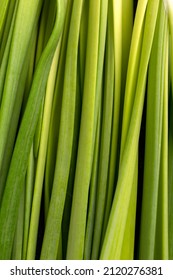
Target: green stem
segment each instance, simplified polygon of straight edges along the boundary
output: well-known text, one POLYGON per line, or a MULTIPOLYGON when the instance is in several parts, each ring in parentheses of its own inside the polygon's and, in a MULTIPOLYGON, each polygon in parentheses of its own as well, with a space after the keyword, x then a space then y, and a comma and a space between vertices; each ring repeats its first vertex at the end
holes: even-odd
POLYGON ((16 227, 15 235, 13 244, 12 257, 10 257, 14 260, 21 260, 22 258, 23 239, 23 238, 24 220, 24 191, 20 199, 20 203, 18 215, 18 219, 16 227))
POLYGON ((31 208, 32 204, 33 190, 35 175, 35 165, 34 158, 33 145, 32 145, 29 157, 27 170, 26 174, 25 193, 25 199, 24 218, 24 229, 23 246, 23 250, 22 259, 26 260, 26 256, 28 244, 29 226, 30 224, 31 208))
POLYGON ((163 42, 165 29, 165 21, 166 17, 165 12, 163 9, 163 3, 161 3, 157 20, 156 28, 150 60, 148 77, 147 100, 146 132, 145 143, 144 175, 142 202, 141 226, 140 230, 139 259, 154 259, 155 241, 158 197, 159 178, 161 147, 162 130, 163 102, 164 75, 163 74, 164 65, 163 60, 163 52, 164 46, 163 42))
POLYGON ((3 31, 4 24, 5 22, 7 12, 9 4, 10 1, 8 0, 2 0, 1 2, 0 17, 0 46, 1 44, 1 38, 3 31))
POLYGON ((29 234, 28 240, 27 259, 35 259, 38 230, 40 213, 41 203, 42 192, 43 186, 44 174, 46 158, 47 148, 48 135, 50 122, 50 117, 51 113, 54 90, 55 81, 57 68, 59 58, 60 40, 53 59, 48 80, 44 106, 42 126, 41 133, 37 164, 36 171, 34 188, 31 214, 29 234))
POLYGON ((3 160, 4 154, 10 126, 10 122, 12 117, 14 107, 18 92, 18 88, 20 81, 20 79, 28 50, 31 37, 35 26, 37 22, 41 4, 40 0, 36 0, 29 1, 29 5, 25 0, 20 1, 18 6, 14 29, 13 34, 10 51, 5 83, 4 84, 4 89, 3 93, 0 114, 0 129, 1 133, 0 142, 0 169, 1 171, 3 160))
MULTIPOLYGON (((11 0, 9 3, 7 12, 6 17, 4 24, 4 28, 3 32, 0 36, 0 63, 1 65, 2 58, 4 54, 4 52, 8 38, 9 34, 9 32, 11 28, 12 21, 14 21, 15 16, 18 5, 19 0, 11 0)), ((2 5, 1 8, 2 10, 2 5)), ((0 16, 1 18, 1 14, 0 16)))
POLYGON ((98 259, 100 250, 102 230, 104 216, 106 197, 107 187, 108 171, 110 154, 111 132, 112 125, 113 105, 114 81, 114 55, 113 51, 114 51, 112 40, 113 31, 112 28, 112 22, 110 17, 112 12, 111 7, 109 4, 108 21, 108 28, 107 33, 108 31, 107 45, 105 63, 105 85, 103 93, 103 105, 100 143, 98 170, 97 195, 95 221, 93 236, 92 255, 91 254, 92 259, 98 259))
MULTIPOLYGON (((164 45, 164 52, 163 71, 164 78, 163 109, 163 116, 162 133, 161 156, 160 172, 159 183, 158 204, 157 211, 157 223, 156 234, 155 255, 155 259, 168 260, 169 256, 168 227, 168 174, 168 79, 168 33, 166 30, 164 41, 163 39, 164 45)), ((168 31, 167 24, 166 23, 165 27, 168 31)))
MULTIPOLYGON (((52 31, 53 30, 48 30, 49 24, 50 21, 52 23, 54 16, 55 11, 52 11, 52 13, 50 16, 49 11, 51 10, 50 7, 55 5, 55 1, 54 0, 52 4, 52 0, 46 0, 44 3, 43 9, 42 10, 39 28, 38 33, 36 54, 35 55, 35 66, 36 66, 39 59, 45 46, 49 37, 44 34, 46 34, 46 31, 51 33, 52 31), (48 38, 44 38, 47 37, 48 37, 48 38)), ((34 138, 34 144, 33 142, 34 148, 34 155, 37 160, 39 148, 40 143, 43 118, 44 104, 44 100, 43 100, 40 112, 39 120, 38 121, 36 130, 34 138)))
POLYGON ((122 2, 123 1, 119 0, 114 1, 112 0, 113 14, 113 18, 114 40, 114 52, 115 74, 115 78, 114 76, 115 82, 114 96, 113 113, 112 129, 111 144, 110 161, 109 165, 108 184, 108 188, 110 193, 113 193, 114 185, 117 179, 115 175, 118 164, 118 145, 119 141, 120 121, 120 115, 121 93, 121 85, 122 63, 122 2))
POLYGON ((144 33, 140 63, 138 78, 134 103, 131 119, 127 136, 121 160, 117 185, 113 203, 106 233, 101 253, 101 259, 120 259, 121 255, 124 238, 124 232, 126 228, 126 223, 128 215, 129 206, 132 189, 134 180, 134 176, 136 161, 131 159, 136 159, 138 150, 139 135, 140 131, 143 108, 144 101, 147 70, 153 39, 159 3, 158 4, 159 0, 154 1, 150 0, 148 4, 147 9, 144 33))
POLYGON ((68 37, 70 24, 71 14, 73 1, 69 0, 67 3, 66 15, 65 20, 63 32, 62 36, 62 40, 60 54, 60 58, 57 75, 56 82, 52 111, 50 125, 48 144, 45 175, 45 210, 46 216, 47 216, 50 199, 52 188, 55 168, 56 158, 57 145, 58 141, 60 122, 62 102, 62 96, 64 80, 66 54, 68 37))
POLYGON ((72 148, 74 133, 75 107, 77 86, 76 87, 77 77, 77 60, 78 48, 79 32, 82 9, 83 5, 83 1, 79 0, 75 0, 73 4, 71 22, 70 27, 68 41, 65 70, 64 85, 61 114, 60 127, 56 162, 54 179, 50 203, 46 225, 43 242, 41 253, 41 259, 56 259, 60 237, 61 231, 61 226, 64 207, 66 194, 69 175, 72 152, 72 148))
POLYGON ((22 192, 24 178, 26 173, 28 162, 29 155, 31 148, 36 127, 39 115, 40 109, 41 104, 44 97, 45 88, 47 79, 49 73, 52 60, 62 29, 64 21, 65 13, 65 6, 64 1, 57 0, 57 15, 53 31, 47 45, 44 50, 42 55, 40 59, 34 76, 29 98, 27 104, 26 108, 19 131, 14 150, 13 155, 11 162, 2 203, 0 211, 0 259, 9 259, 11 255, 12 246, 15 230, 17 218, 18 208, 18 202, 22 192))
POLYGON ((96 136, 94 152, 94 155, 92 168, 91 181, 90 185, 89 198, 88 212, 87 219, 86 232, 85 239, 84 258, 84 259, 89 260, 91 259, 91 255, 92 249, 94 229, 95 215, 96 204, 97 194, 97 188, 98 168, 99 153, 100 141, 100 137, 101 117, 101 109, 100 107, 97 125, 96 136))
POLYGON ((82 110, 81 123, 79 140, 77 162, 74 187, 71 216, 67 252, 67 259, 83 259, 84 247, 85 232, 86 224, 86 218, 88 198, 88 194, 91 176, 91 172, 93 157, 94 140, 95 108, 96 91, 97 71, 98 56, 99 34, 100 11, 100 7, 101 1, 94 1, 90 0, 89 5, 89 14, 88 35, 87 46, 86 63, 84 84, 84 88, 82 110))

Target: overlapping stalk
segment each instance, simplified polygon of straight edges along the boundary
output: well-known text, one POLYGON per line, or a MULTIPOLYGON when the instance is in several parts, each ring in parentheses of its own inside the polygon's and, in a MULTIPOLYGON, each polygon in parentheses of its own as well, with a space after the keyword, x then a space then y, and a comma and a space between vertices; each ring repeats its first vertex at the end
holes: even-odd
MULTIPOLYGON (((57 19, 54 27, 54 31, 51 36, 38 64, 32 85, 30 95, 22 122, 20 128, 11 162, 0 211, 0 258, 5 259, 11 257, 12 246, 18 210, 18 202, 22 192, 29 154, 39 114, 41 102, 44 96, 44 90, 52 59, 59 37, 62 31, 65 13, 65 3, 57 0, 57 19), (25 153, 21 152, 25 150, 25 153)), ((24 12, 26 12, 28 20, 31 20, 31 14, 33 17, 33 24, 36 23, 36 16, 40 3, 30 2, 30 9, 29 11, 25 1, 20 1, 21 5, 19 9, 18 20, 16 23, 16 37, 18 34, 27 34, 29 37, 28 24, 29 24, 32 32, 32 27, 26 20, 25 25, 19 21, 24 19, 24 12), (28 28, 22 32, 21 28, 21 24, 23 28, 28 28)), ((3 151, 5 144, 6 132, 2 139, 2 159, 3 157, 3 151)), ((1 115, 3 107, 5 112, 7 112, 7 107, 2 106, 3 102, 1 105, 1 115)), ((13 85, 13 81, 11 76, 10 83, 6 86, 9 87, 13 85)), ((17 42, 21 43, 22 39, 18 41, 14 39, 14 49, 17 42)), ((19 61, 15 52, 14 58, 19 64, 19 61)), ((7 122, 4 129, 5 133, 7 130, 8 122, 7 122)), ((24 46, 24 54, 27 50, 27 46, 24 46)), ((15 65, 11 62, 11 67, 15 65)), ((4 98, 8 95, 4 94, 4 98)), ((22 55, 22 50, 19 54, 22 55)), ((23 65, 22 61, 20 67, 23 65)), ((21 70, 16 73, 20 73, 21 70)), ((1 122, 1 123, 3 127, 3 122, 1 122)), ((12 100, 10 100, 11 105, 12 100)), ((18 48, 17 44, 16 48, 18 48)))
POLYGON ((101 1, 89 1, 89 13, 88 30, 87 45, 86 60, 83 96, 82 110, 80 130, 78 149, 77 161, 74 185, 73 199, 72 206, 70 224, 68 241, 67 254, 67 259, 83 259, 84 249, 84 243, 86 223, 87 207, 89 186, 90 182, 92 165, 92 161, 94 137, 94 123, 95 109, 96 107, 95 102, 97 98, 96 95, 97 66, 98 58, 99 31, 100 13, 100 9, 101 1))
POLYGON ((173 9, 172 0, 64 0, 38 0, 34 1, 16 0, 1 0, 0 17, 0 259, 58 259, 102 259, 173 259, 173 253, 173 174, 173 94, 173 9))
MULTIPOLYGON (((139 255, 141 259, 154 259, 156 228, 157 212, 161 205, 158 205, 159 181, 159 174, 163 174, 160 166, 162 163, 160 158, 161 156, 162 124, 163 124, 163 92, 165 95, 164 88, 165 59, 164 44, 167 44, 167 40, 165 40, 166 24, 166 18, 163 3, 160 3, 160 7, 157 19, 156 29, 153 44, 150 61, 149 68, 148 81, 147 100, 146 127, 145 150, 144 173, 144 180, 142 200, 141 228, 140 235, 140 246, 139 255)), ((163 182, 164 188, 167 188, 167 182, 163 182)), ((166 207, 166 201, 164 201, 166 207)))
POLYGON ((68 40, 66 61, 63 93, 59 135, 57 151, 57 155, 55 169, 55 174, 52 191, 46 226, 41 254, 41 259, 55 259, 57 255, 61 231, 61 227, 63 211, 65 200, 71 161, 72 152, 72 148, 74 133, 75 110, 77 87, 76 83, 77 81, 77 55, 79 35, 79 31, 82 9, 83 5, 83 1, 75 0, 73 4, 72 9, 71 21, 68 40), (58 217, 56 216, 58 211, 58 217), (55 230, 56 232, 56 237, 55 234, 55 230))

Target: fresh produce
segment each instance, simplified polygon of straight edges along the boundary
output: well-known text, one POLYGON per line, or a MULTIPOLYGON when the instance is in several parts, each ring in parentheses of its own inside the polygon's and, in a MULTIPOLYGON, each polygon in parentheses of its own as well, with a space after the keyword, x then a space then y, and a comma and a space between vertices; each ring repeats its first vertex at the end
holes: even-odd
POLYGON ((167 0, 22 0, 0 0, 0 182, 0 259, 36 260, 69 259, 123 260, 144 259, 173 259, 173 107, 173 0, 167 0))

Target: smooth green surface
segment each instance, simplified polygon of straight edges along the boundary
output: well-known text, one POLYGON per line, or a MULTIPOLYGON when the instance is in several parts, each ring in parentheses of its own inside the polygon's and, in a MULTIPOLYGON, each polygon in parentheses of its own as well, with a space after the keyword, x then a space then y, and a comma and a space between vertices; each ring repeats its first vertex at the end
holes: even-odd
POLYGON ((73 198, 72 205, 70 225, 68 242, 67 253, 67 259, 83 259, 84 247, 84 243, 86 223, 86 217, 88 198, 88 194, 91 175, 92 161, 93 151, 94 121, 96 90, 97 69, 98 53, 99 33, 100 11, 100 1, 94 1, 90 0, 89 5, 89 12, 88 35, 87 44, 86 65, 84 85, 83 99, 80 132, 78 149, 77 164, 75 177, 73 198))
POLYGON ((10 122, 12 117, 15 101, 17 97, 18 91, 18 87, 20 83, 20 79, 22 72, 23 65, 24 65, 32 33, 37 22, 38 18, 39 11, 41 6, 41 0, 32 0, 28 2, 21 0, 18 6, 14 28, 13 35, 11 41, 9 57, 8 61, 8 65, 6 73, 6 78, 4 84, 0 114, 0 129, 1 133, 0 144, 0 170, 2 169, 4 153, 10 127, 10 122))
POLYGON ((1 206, 0 213, 0 259, 10 259, 17 218, 18 208, 19 205, 18 202, 21 196, 23 186, 23 182, 26 172, 28 161, 29 155, 38 118, 40 110, 41 103, 44 96, 44 91, 54 52, 59 38, 62 31, 65 13, 65 8, 64 1, 57 0, 57 19, 55 23, 54 29, 47 45, 39 61, 34 77, 30 94, 18 135, 11 163, 4 194, 3 199, 1 206))
POLYGON ((76 83, 77 79, 77 56, 79 35, 79 31, 82 9, 83 5, 83 1, 79 0, 75 0, 73 4, 72 11, 71 21, 68 40, 65 71, 64 84, 61 113, 60 128, 58 143, 57 154, 54 179, 52 192, 48 214, 44 236, 41 254, 41 259, 56 259, 60 237, 61 229, 62 218, 69 175, 72 152, 72 148, 74 132, 75 108, 77 87, 76 83))
POLYGON ((36 248, 38 231, 39 224, 39 220, 41 205, 42 192, 43 188, 45 166, 47 150, 48 135, 50 124, 50 120, 52 104, 54 91, 55 81, 59 57, 59 53, 61 40, 60 40, 55 52, 50 71, 48 79, 45 97, 42 126, 41 132, 39 149, 38 153, 38 157, 35 176, 34 189, 32 201, 32 207, 30 221, 30 225, 28 241, 27 259, 35 259, 36 248))
POLYGON ((130 197, 133 184, 136 159, 138 147, 139 135, 143 108, 146 78, 147 71, 150 54, 153 40, 158 9, 159 1, 154 1, 150 0, 148 4, 145 22, 144 33, 140 63, 136 92, 133 109, 132 115, 127 136, 123 152, 119 169, 119 175, 117 184, 116 191, 105 237, 101 253, 101 259, 120 259, 121 255, 123 240, 124 232, 126 224, 128 213, 128 206, 130 201, 130 197))
POLYGON ((142 212, 141 219, 140 240, 139 259, 154 259, 155 242, 157 211, 158 196, 160 163, 161 149, 162 129, 163 107, 163 100, 164 78, 163 72, 164 68, 163 55, 163 50, 164 46, 163 44, 165 28, 165 13, 163 10, 163 6, 161 3, 157 19, 156 29, 154 38, 149 67, 148 83, 147 94, 147 104, 146 127, 145 148, 144 171, 144 181, 142 199, 142 212))

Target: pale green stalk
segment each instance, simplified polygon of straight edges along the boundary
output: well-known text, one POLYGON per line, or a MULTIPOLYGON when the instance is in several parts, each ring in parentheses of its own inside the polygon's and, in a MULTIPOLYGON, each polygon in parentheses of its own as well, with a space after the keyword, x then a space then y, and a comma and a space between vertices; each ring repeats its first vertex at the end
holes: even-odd
POLYGON ((3 157, 5 152, 5 148, 8 136, 10 126, 10 122, 12 117, 14 107, 18 92, 18 87, 24 64, 33 30, 37 22, 40 8, 41 4, 41 0, 32 0, 28 2, 21 0, 18 6, 17 12, 13 34, 9 56, 9 58, 6 75, 6 80, 5 80, 0 113, 0 129, 1 133, 0 142, 0 171, 2 167, 3 157))
POLYGON ((43 186, 44 174, 46 158, 47 149, 48 135, 50 123, 50 119, 54 92, 55 81, 57 68, 59 59, 60 41, 59 42, 55 52, 51 67, 50 72, 48 79, 46 92, 44 105, 42 125, 38 155, 35 178, 33 193, 32 207, 31 214, 28 241, 27 255, 27 259, 35 259, 36 248, 38 231, 40 213, 41 203, 42 192, 43 186))
POLYGON ((9 2, 11 1, 7 0, 1 0, 1 4, 0 15, 0 46, 1 44, 1 38, 2 34, 5 21, 8 8, 9 2))
MULTIPOLYGON (((49 18, 48 16, 48 12, 50 4, 51 3, 52 5, 52 1, 48 0, 45 0, 44 3, 42 10, 40 22, 38 31, 38 35, 36 47, 37 47, 35 57, 35 67, 41 55, 43 50, 46 43, 45 41, 45 37, 47 22, 51 17, 51 22, 52 20, 52 14, 49 18)), ((34 149, 34 155, 37 160, 38 155, 41 136, 42 126, 44 106, 44 100, 43 100, 40 112, 39 120, 38 121, 33 143, 34 149)))
MULTIPOLYGON (((48 12, 50 1, 46 0, 45 0, 43 6, 41 13, 40 22, 38 30, 38 36, 36 46, 36 50, 34 63, 34 67, 36 66, 39 59, 41 55, 45 45, 45 33, 48 16, 48 12)), ((35 160, 37 160, 39 149, 40 140, 42 127, 43 114, 44 108, 44 99, 42 102, 39 118, 37 125, 36 131, 34 137, 33 145, 34 149, 34 154, 35 160)))
POLYGON ((36 27, 34 32, 32 36, 33 36, 32 48, 30 47, 29 64, 28 68, 27 77, 26 79, 24 93, 22 102, 21 115, 23 115, 27 102, 31 86, 34 72, 35 64, 36 47, 37 45, 38 27, 36 27))
MULTIPOLYGON (((100 7, 100 14, 99 33, 98 53, 97 72, 96 90, 95 97, 96 95, 95 104, 95 108, 94 127, 93 146, 93 153, 94 151, 95 139, 96 135, 97 121, 98 121, 99 107, 101 106, 103 90, 103 81, 104 66, 105 48, 106 42, 107 22, 108 4, 108 0, 101 0, 100 7)), ((93 160, 93 155, 92 158, 93 160)))
POLYGON ((130 49, 128 66, 127 73, 126 85, 125 90, 124 106, 123 111, 123 122, 122 126, 121 147, 121 154, 123 153, 124 145, 128 131, 132 112, 136 90, 137 81, 139 68, 143 36, 143 31, 148 0, 142 1, 144 0, 139 0, 138 3, 137 10, 135 15, 135 19, 133 28, 133 32, 131 44, 130 49))
MULTIPOLYGON (((106 0, 102 0, 100 4, 100 21, 99 26, 100 24, 99 31, 98 52, 97 73, 95 100, 95 104, 94 123, 93 142, 92 151, 92 157, 91 155, 92 163, 93 165, 94 149, 96 138, 97 129, 99 114, 101 114, 99 111, 101 107, 103 90, 103 81, 102 83, 103 77, 103 72, 105 51, 106 39, 107 20, 108 6, 108 1, 106 0)), ((90 239, 93 234, 92 229, 93 231, 93 227, 91 224, 95 214, 94 213, 90 216, 90 220, 88 224, 88 234, 90 235, 89 239, 90 239)), ((92 185, 96 183, 95 179, 91 177, 92 183, 92 185)), ((93 176, 97 176, 95 175, 97 174, 93 175, 93 176)), ((89 243, 87 246, 89 245, 90 247, 89 243)), ((91 175, 92 176, 92 172, 91 175)))
POLYGON ((133 0, 122 0, 122 78, 121 87, 122 95, 124 98, 124 94, 126 82, 127 68, 128 66, 129 54, 131 43, 131 39, 132 35, 133 27, 134 5, 133 0))
MULTIPOLYGON (((129 126, 134 100, 135 93, 135 89, 137 81, 142 44, 144 23, 145 21, 145 16, 147 4, 147 1, 142 1, 138 3, 133 31, 133 37, 132 39, 129 60, 125 90, 124 106, 123 110, 122 125, 121 144, 120 161, 122 156, 125 141, 129 126)), ((136 216, 137 187, 138 179, 138 154, 136 159, 133 182, 132 181, 130 200, 127 219, 126 220, 126 224, 124 232, 123 242, 121 254, 120 259, 133 259, 134 255, 135 228, 136 216)), ((125 67, 123 64, 123 68, 125 67)), ((122 74, 125 75, 125 73, 122 74)))
MULTIPOLYGON (((131 0, 122 0, 122 11, 123 9, 122 16, 122 66, 121 70, 122 74, 121 87, 121 103, 120 114, 121 114, 120 118, 122 123, 123 104, 124 102, 124 94, 126 99, 128 95, 135 91, 132 88, 130 84, 130 80, 135 84, 134 72, 136 71, 136 76, 137 73, 139 61, 138 57, 140 53, 141 35, 141 30, 142 26, 143 18, 145 14, 145 8, 143 14, 139 11, 141 4, 140 4, 135 17, 135 21, 138 21, 138 25, 134 24, 133 32, 136 39, 131 42, 132 24, 133 24, 132 20, 133 14, 133 4, 131 0), (127 76, 127 68, 128 61, 129 59, 130 71, 127 76), (129 58, 129 51, 131 47, 131 53, 129 58), (126 85, 126 93, 124 93, 125 87, 126 85), (129 83, 128 87, 125 83, 129 83), (134 64, 132 67, 132 60, 134 64), (126 81, 126 74, 128 79, 126 81), (140 42, 139 40, 140 37, 140 42)), ((117 175, 109 178, 108 187, 108 191, 106 204, 105 223, 105 229, 107 224, 107 223, 112 203, 114 191, 115 191, 115 184, 114 180, 116 179, 117 175)), ((129 102, 125 102, 130 106, 129 102)), ((119 171, 117 169, 115 175, 119 171)), ((142 3, 147 5, 144 2, 142 3)))
POLYGON ((62 40, 60 54, 60 58, 58 70, 57 74, 55 90, 53 103, 52 110, 50 126, 48 144, 45 175, 45 216, 47 216, 50 199, 53 182, 54 174, 56 159, 56 154, 58 141, 60 121, 62 102, 62 98, 64 79, 65 65, 67 45, 69 30, 71 16, 73 0, 69 0, 67 3, 67 7, 65 20, 63 32, 62 36, 62 40))
MULTIPOLYGON (((127 71, 127 78, 125 87, 124 108, 123 107, 122 126, 121 143, 120 160, 121 159, 124 147, 124 144, 128 130, 129 125, 134 101, 136 82, 137 84, 137 78, 139 67, 140 57, 142 45, 143 33, 145 14, 147 5, 147 1, 138 3, 133 31, 133 38, 131 44, 130 55, 129 57, 128 72, 126 68, 127 66, 123 64, 125 63, 124 58, 128 53, 128 49, 125 49, 123 54, 122 77, 122 85, 125 78, 126 72, 127 71)), ((133 183, 132 181, 130 200, 127 219, 126 220, 126 224, 124 232, 123 242, 121 254, 120 259, 134 259, 134 248, 135 234, 136 212, 137 193, 138 181, 138 156, 137 154, 133 178, 133 183)), ((123 26, 126 26, 126 20, 124 17, 123 26)), ((130 12, 133 10, 133 6, 132 2, 130 12)), ((125 41, 122 46, 125 48, 125 41)), ((128 41, 130 38, 126 35, 128 41)), ((125 18, 125 13, 123 13, 123 14, 125 18)), ((126 7, 129 9, 130 7, 126 7)), ((131 20, 131 14, 130 18, 131 20)))
POLYGON ((169 255, 168 232, 168 79, 168 33, 167 24, 165 24, 166 31, 165 33, 165 37, 163 40, 164 44, 163 67, 164 90, 163 97, 163 116, 162 133, 161 156, 160 172, 159 183, 158 204, 157 211, 157 221, 156 234, 155 255, 155 259, 169 260, 169 255))
POLYGON ((89 1, 85 1, 84 4, 81 21, 80 31, 79 46, 79 57, 80 71, 81 89, 82 89, 81 92, 83 96, 84 77, 85 75, 85 68, 86 56, 87 38, 86 33, 87 35, 88 29, 88 17, 89 5, 89 1))
POLYGON ((15 8, 13 15, 13 16, 10 27, 8 34, 7 43, 6 41, 5 49, 2 56, 2 60, 0 60, 0 109, 1 107, 1 103, 2 99, 3 89, 5 81, 5 77, 8 64, 10 48, 11 47, 11 43, 13 32, 15 22, 15 18, 17 10, 17 8, 15 8))
POLYGON ((6 45, 8 39, 10 28, 11 30, 11 26, 13 19, 14 17, 15 19, 15 14, 16 14, 15 10, 17 10, 19 0, 11 0, 9 3, 6 18, 4 24, 4 28, 2 36, 0 34, 0 65, 2 60, 2 59, 6 45))
POLYGON ((143 108, 145 92, 146 78, 149 59, 153 40, 158 9, 159 1, 149 0, 145 21, 144 33, 140 63, 134 103, 129 128, 126 139, 123 152, 119 169, 119 173, 113 205, 111 211, 107 229, 101 253, 101 259, 120 259, 121 255, 124 238, 124 232, 126 228, 126 223, 128 215, 129 206, 131 193, 134 180, 134 174, 136 163, 136 158, 138 150, 138 145, 141 123, 143 108))
POLYGON ((27 104, 26 108, 19 130, 11 162, 2 203, 0 211, 0 259, 9 259, 11 255, 13 241, 17 219, 17 216, 19 204, 18 202, 22 193, 23 183, 25 176, 28 163, 28 160, 39 115, 40 109, 41 104, 44 97, 44 93, 47 80, 53 56, 63 27, 65 14, 65 10, 66 6, 64 2, 65 1, 57 0, 57 14, 55 23, 53 31, 40 59, 38 63, 36 71, 34 76, 29 98, 27 104))
POLYGON ((164 46, 163 41, 165 37, 165 21, 166 17, 162 1, 161 1, 158 15, 155 33, 151 55, 149 67, 148 81, 147 96, 147 106, 146 127, 145 148, 144 171, 144 176, 142 200, 141 226, 140 229, 139 252, 139 259, 154 259, 154 258, 156 227, 157 214, 158 194, 159 182, 160 162, 161 150, 162 128, 163 106, 163 99, 164 79, 163 70, 165 69, 163 61, 163 54, 164 46))
POLYGON ((100 8, 101 1, 94 1, 90 0, 89 5, 89 13, 88 32, 87 47, 86 62, 83 97, 82 111, 80 132, 78 148, 77 164, 75 177, 71 216, 69 234, 68 240, 67 255, 67 259, 83 259, 84 247, 85 232, 86 226, 86 219, 88 198, 88 194, 91 176, 91 172, 93 157, 94 137, 94 127, 96 90, 97 72, 98 53, 99 37, 100 8))
POLYGON ((98 168, 97 191, 96 210, 95 217, 95 222, 93 232, 93 239, 91 259, 98 259, 100 250, 102 230, 105 211, 106 202, 108 171, 110 154, 111 132, 112 126, 113 104, 114 82, 114 48, 112 38, 113 34, 113 30, 112 26, 113 22, 111 6, 109 2, 108 20, 107 37, 107 44, 105 62, 105 76, 103 94, 102 116, 102 120, 100 138, 100 146, 98 162, 98 168))
POLYGON ((76 98, 75 111, 74 132, 73 143, 71 161, 69 176, 68 180, 67 193, 64 208, 62 224, 62 232, 63 252, 63 256, 65 259, 66 255, 68 238, 69 225, 70 221, 71 210, 73 191, 75 174, 78 145, 80 127, 81 113, 81 106, 82 102, 80 84, 79 65, 78 63, 77 84, 77 89, 76 98))
MULTIPOLYGON (((26 255, 28 243, 29 225, 30 221, 31 207, 33 193, 33 189, 35 173, 35 166, 33 150, 33 144, 32 146, 29 157, 27 170, 26 174, 25 185, 25 195, 24 202, 25 200, 24 215, 24 225, 23 240, 23 244, 22 259, 26 259, 26 255)), ((33 38, 32 47, 30 47, 29 60, 29 66, 27 72, 27 76, 25 86, 22 103, 21 114, 21 118, 25 110, 28 99, 29 94, 34 72, 34 64, 35 58, 36 44, 37 34, 38 28, 36 28, 33 34, 33 38)))
POLYGON ((20 203, 18 214, 18 219, 16 227, 15 235, 14 238, 13 247, 11 259, 16 260, 21 260, 22 258, 23 239, 24 219, 24 189, 22 195, 20 199, 20 203))
POLYGON ((35 163, 34 158, 33 145, 32 145, 29 157, 27 170, 26 174, 25 185, 25 198, 24 217, 24 229, 23 244, 23 248, 22 259, 26 260, 26 256, 28 244, 29 226, 30 224, 31 208, 32 204, 33 191, 35 175, 35 163))
MULTIPOLYGON (((121 76, 121 88, 120 107, 120 128, 119 132, 120 136, 119 138, 121 138, 122 125, 123 119, 124 95, 125 97, 126 84, 127 72, 129 59, 129 55, 131 44, 132 34, 134 23, 133 24, 134 10, 134 1, 132 0, 122 0, 122 57, 121 76)), ((139 45, 136 41, 137 47, 137 49, 140 45, 140 42, 139 45)), ((140 30, 140 26, 139 24, 139 28, 140 30)), ((121 141, 121 139, 118 140, 121 141)), ((136 14, 135 17, 136 19, 136 14)))
POLYGON ((122 246, 120 259, 123 260, 132 260, 134 259, 135 239, 136 219, 136 210, 138 185, 138 156, 137 154, 136 159, 135 168, 133 176, 133 182, 132 180, 130 199, 128 209, 128 211, 125 228, 124 231, 123 242, 122 246))
POLYGON ((32 51, 33 45, 33 39, 34 39, 33 35, 35 34, 35 29, 30 40, 30 48, 25 58, 25 63, 23 66, 22 71, 20 77, 20 83, 18 84, 17 91, 17 95, 14 104, 14 106, 11 119, 9 126, 9 128, 7 140, 5 144, 5 149, 2 163, 3 167, 0 172, 0 177, 1 181, 0 187, 1 185, 0 192, 0 200, 1 200, 5 185, 10 165, 10 163, 14 147, 16 136, 17 130, 20 122, 21 110, 22 105, 25 86, 27 76, 28 72, 28 68, 30 57, 32 51))
POLYGON ((62 260, 63 258, 63 243, 62 238, 62 234, 61 232, 60 237, 58 249, 57 258, 56 259, 58 260, 62 260))
POLYGON ((83 4, 83 1, 79 0, 75 0, 73 3, 71 20, 69 33, 68 40, 68 44, 67 48, 65 69, 64 86, 62 100, 62 104, 59 135, 56 162, 54 179, 50 203, 44 236, 42 248, 41 253, 41 259, 56 259, 60 237, 61 231, 61 226, 66 194, 71 162, 73 140, 74 134, 75 106, 76 102, 77 82, 77 64, 78 46, 80 23, 83 4))
POLYGON ((95 218, 95 213, 97 194, 97 187, 98 167, 99 154, 100 140, 100 136, 101 116, 101 110, 100 108, 98 118, 96 134, 95 145, 93 162, 92 169, 91 180, 89 194, 89 198, 88 211, 87 218, 86 231, 85 240, 84 255, 84 259, 86 260, 90 260, 91 258, 93 234, 95 218))
POLYGON ((113 113, 112 134, 111 144, 110 161, 109 165, 108 186, 109 192, 113 193, 114 186, 116 178, 115 179, 116 170, 118 166, 118 146, 120 126, 120 113, 121 95, 121 91, 122 59, 122 12, 123 14, 122 7, 122 0, 111 0, 112 2, 113 11, 113 15, 114 43, 114 52, 115 74, 115 83, 114 96, 113 113))
MULTIPOLYGON (((129 60, 127 76, 125 91, 125 96, 123 114, 123 119, 121 141, 121 149, 120 158, 122 157, 122 153, 124 144, 126 137, 127 132, 130 121, 134 98, 137 81, 137 77, 139 68, 141 49, 143 34, 143 30, 145 14, 147 5, 147 1, 139 1, 135 17, 135 21, 133 29, 133 35, 131 43, 130 53, 129 60)), ((128 216, 126 222, 126 227, 124 231, 123 240, 122 250, 120 258, 123 259, 133 259, 135 228, 136 207, 137 185, 137 160, 136 165, 135 169, 136 169, 132 185, 132 189, 129 208, 128 212, 128 216)), ((108 190, 108 194, 109 196, 107 200, 107 218, 111 206, 113 194, 113 188, 108 190)), ((128 48, 123 51, 122 78, 122 84, 124 80, 126 75, 127 74, 123 72, 126 70, 125 60, 124 56, 128 54, 128 48)), ((123 40, 131 40, 128 38, 129 34, 126 38, 123 32, 123 40)), ((130 2, 126 3, 126 5, 124 0, 123 5, 127 7, 129 4, 130 6, 130 2)), ((124 21, 125 19, 123 21, 123 29, 126 24, 124 21)), ((130 28, 130 21, 127 27, 130 28)), ((129 6, 130 12, 133 10, 129 6)), ((132 20, 130 15, 129 21, 132 20)))

